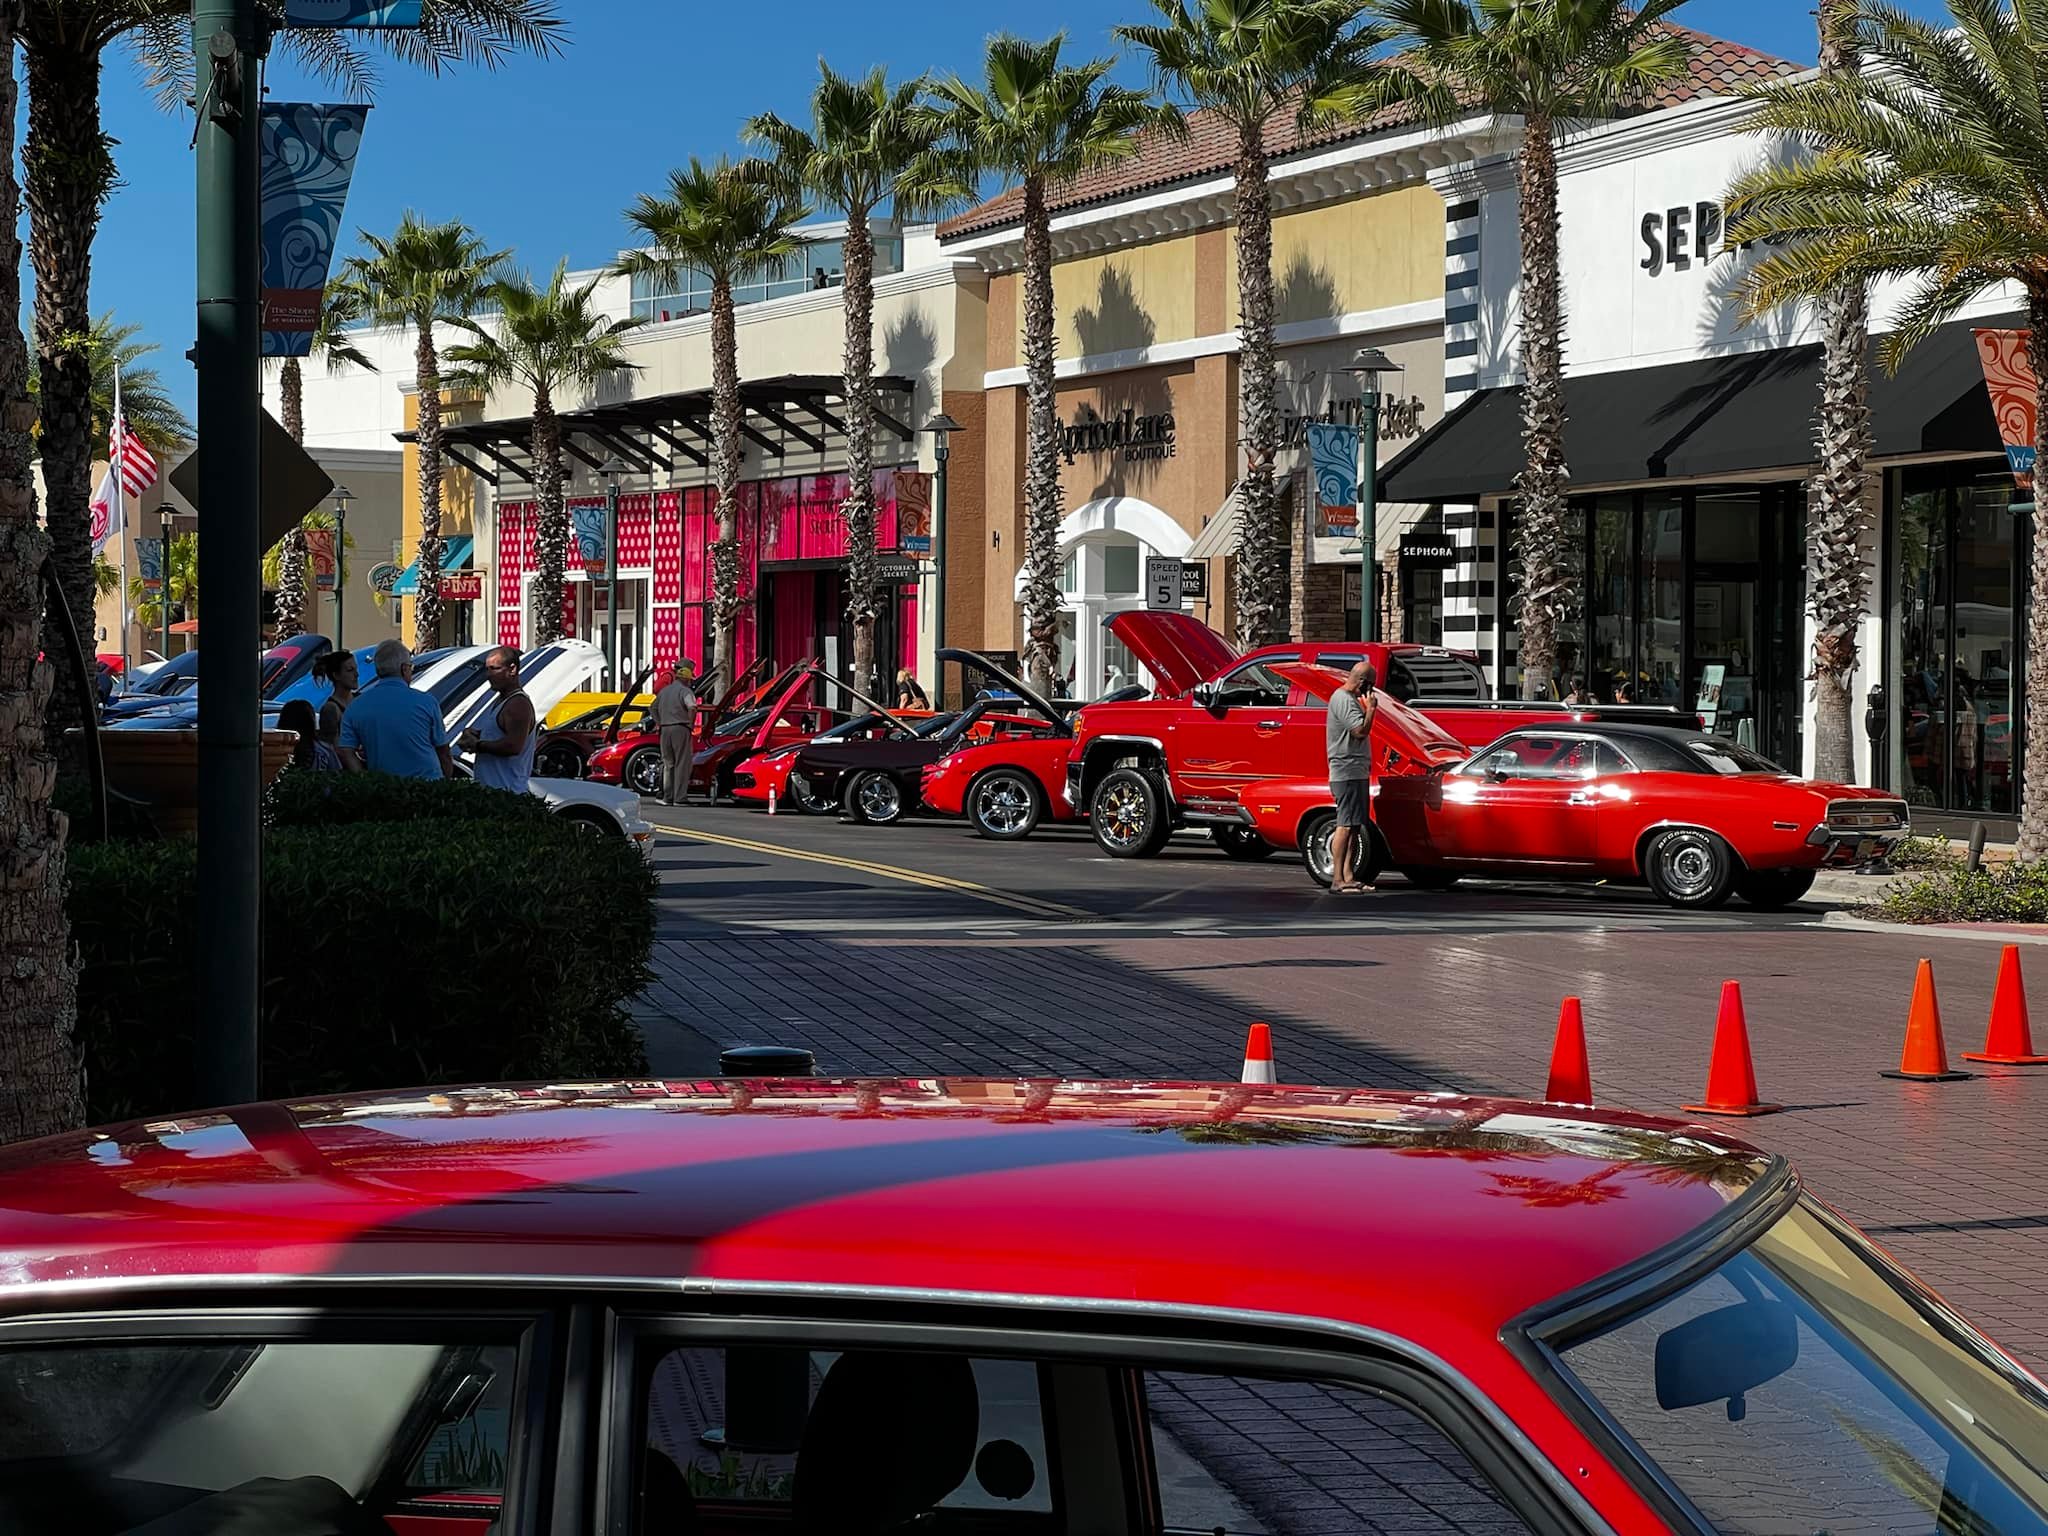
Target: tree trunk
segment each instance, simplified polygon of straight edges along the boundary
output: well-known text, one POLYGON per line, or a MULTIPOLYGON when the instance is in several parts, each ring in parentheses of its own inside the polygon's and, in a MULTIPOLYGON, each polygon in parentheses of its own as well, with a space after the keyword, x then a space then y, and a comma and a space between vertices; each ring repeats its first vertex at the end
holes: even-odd
MULTIPOLYGON (((42 18, 43 44, 25 49, 30 118, 23 152, 35 286, 35 343, 40 374, 41 452, 48 529, 58 572, 75 621, 88 627, 84 648, 93 651, 89 628, 95 607, 90 526, 91 464, 98 446, 92 420, 90 359, 83 341, 90 330, 91 249, 103 203, 115 182, 115 168, 100 121, 100 47, 77 39, 88 30, 75 15, 67 21, 42 18)), ((78 722, 83 707, 67 671, 60 668, 51 718, 60 724, 78 722)), ((62 654, 53 638, 51 654, 62 654)))
POLYGON ((711 322, 713 397, 712 447, 716 497, 717 536, 711 550, 714 633, 713 656, 705 661, 706 690, 714 693, 737 677, 736 624, 739 605, 739 558, 737 532, 737 496, 741 471, 741 405, 734 301, 729 275, 714 276, 711 297, 711 322))
POLYGON ((559 422, 546 387, 536 389, 533 415, 535 476, 539 503, 539 519, 536 534, 537 571, 534 586, 535 642, 546 645, 562 638, 565 583, 569 526, 564 497, 564 471, 559 422))
POLYGON ((1520 583, 1519 649, 1525 699, 1550 698, 1556 665, 1558 630, 1569 615, 1577 578, 1568 531, 1568 473, 1565 456, 1557 166, 1552 122, 1532 115, 1525 123, 1518 178, 1521 260, 1524 467, 1519 477, 1520 583))
MULTIPOLYGON (((50 805, 56 772, 48 708, 56 667, 43 659, 39 571, 52 543, 37 525, 30 441, 34 410, 27 396, 27 351, 20 327, 20 246, 13 217, 0 224, 0 811, 6 826, 0 845, 0 1143, 77 1128, 85 1117, 75 1044, 76 986, 64 900, 66 817, 50 805)), ((11 69, 0 80, 0 208, 18 207, 14 165, 17 90, 11 69)), ((0 8, 0 57, 13 55, 12 8, 0 8)))
MULTIPOLYGON (((1051 240, 1043 176, 1031 176, 1024 183, 1023 347, 1026 367, 1027 438, 1025 479, 1026 529, 1024 604, 1027 678, 1033 690, 1050 699, 1058 694, 1060 612, 1058 535, 1063 516, 1056 386, 1056 342, 1051 240)), ((1092 686, 1094 679, 1077 680, 1077 686, 1092 686)))
POLYGON ((302 366, 298 357, 286 357, 283 362, 279 378, 279 390, 281 423, 294 443, 303 446, 304 439, 302 366))
POLYGON ((416 348, 417 380, 417 447, 420 505, 420 531, 416 568, 414 650, 421 651, 438 647, 441 605, 438 583, 443 543, 441 536, 442 496, 441 410, 438 364, 431 317, 419 318, 416 348))
POLYGON ((868 207, 848 208, 849 225, 843 243, 844 352, 843 359, 849 492, 844 508, 847 548, 845 567, 846 612, 853 628, 853 683, 858 690, 874 695, 878 563, 873 458, 876 399, 872 374, 873 249, 868 207))
POLYGON ((1259 122, 1241 126, 1236 176, 1237 247, 1240 291, 1239 430, 1247 464, 1239 492, 1239 539, 1236 568, 1237 639, 1246 649, 1287 639, 1289 538, 1281 523, 1274 473, 1278 442, 1273 331, 1272 224, 1267 162, 1259 122))
MULTIPOLYGON (((1858 657, 1857 631, 1868 604, 1869 574, 1863 542, 1871 522, 1866 475, 1872 440, 1868 402, 1868 301, 1865 289, 1857 285, 1825 295, 1819 306, 1824 348, 1822 384, 1816 433, 1818 470, 1807 483, 1807 603, 1816 623, 1813 656, 1815 778, 1846 783, 1855 782, 1853 686, 1858 657)), ((1853 74, 1858 66, 1854 29, 1841 0, 1823 0, 1820 12, 1821 65, 1825 75, 1853 74)))
MULTIPOLYGON (((308 551, 303 529, 294 529, 283 538, 279 554, 279 578, 275 597, 276 637, 280 643, 306 631, 308 624, 308 551)), ((294 443, 303 445, 302 369, 296 356, 284 359, 279 378, 279 393, 282 424, 294 443)))
POLYGON ((2029 358, 2036 380, 2036 455, 2032 489, 2036 507, 2030 560, 2024 681, 2025 691, 2023 720, 2025 735, 2017 858, 2023 863, 2036 863, 2048 854, 2048 530, 2042 529, 2038 508, 2048 473, 2048 283, 2039 283, 2028 288, 2029 358))

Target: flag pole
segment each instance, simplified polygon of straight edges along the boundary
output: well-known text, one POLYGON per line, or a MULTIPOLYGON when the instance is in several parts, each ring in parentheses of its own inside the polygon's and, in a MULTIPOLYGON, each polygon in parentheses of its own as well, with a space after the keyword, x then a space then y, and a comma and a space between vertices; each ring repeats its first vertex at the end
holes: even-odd
POLYGON ((117 608, 123 676, 125 680, 129 662, 129 652, 128 531, 126 525, 120 446, 119 441, 126 429, 122 413, 120 375, 118 361, 114 370, 113 431, 110 435, 110 456, 116 461, 113 465, 114 522, 119 543, 120 577, 117 608))

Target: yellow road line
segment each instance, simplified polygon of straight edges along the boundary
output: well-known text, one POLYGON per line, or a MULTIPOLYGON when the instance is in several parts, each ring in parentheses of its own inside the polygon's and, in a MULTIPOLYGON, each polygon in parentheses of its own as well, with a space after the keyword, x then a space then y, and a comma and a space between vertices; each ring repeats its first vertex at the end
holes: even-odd
POLYGON ((1087 910, 994 889, 974 882, 836 855, 791 848, 783 845, 703 831, 693 827, 658 824, 663 831, 679 837, 694 839, 732 848, 842 868, 928 888, 957 893, 1042 918, 1065 919, 1090 919, 1095 915, 1087 910))

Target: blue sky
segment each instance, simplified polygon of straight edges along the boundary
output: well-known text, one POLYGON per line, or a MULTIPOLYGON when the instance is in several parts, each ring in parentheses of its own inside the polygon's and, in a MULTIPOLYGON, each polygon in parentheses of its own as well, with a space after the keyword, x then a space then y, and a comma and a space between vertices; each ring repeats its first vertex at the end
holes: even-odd
MULTIPOLYGON (((908 0, 804 0, 708 5, 691 0, 562 0, 571 33, 563 56, 549 61, 520 60, 494 73, 462 69, 436 81, 396 65, 385 65, 351 191, 344 251, 359 227, 386 231, 409 206, 433 218, 461 217, 497 246, 515 248, 524 264, 544 271, 564 255, 577 267, 610 260, 625 240, 621 209, 687 157, 736 150, 738 124, 756 110, 802 115, 820 54, 844 72, 883 63, 900 75, 929 68, 973 74, 992 18, 1039 36, 1064 26, 1077 49, 1109 50, 1108 27, 1151 14, 1144 0, 1042 0, 1025 15, 979 3, 908 4, 908 0)), ((183 354, 191 339, 193 308, 193 169, 187 146, 190 126, 156 110, 124 50, 110 51, 102 94, 122 183, 109 201, 94 258, 93 307, 143 325, 173 392, 190 409, 194 388, 183 354)), ((1701 30, 1804 62, 1815 56, 1809 0, 1690 0, 1674 18, 1701 30)), ((272 72, 273 99, 337 99, 281 66, 272 72)), ((1939 0, 1907 0, 1910 10, 1938 14, 1939 0)))

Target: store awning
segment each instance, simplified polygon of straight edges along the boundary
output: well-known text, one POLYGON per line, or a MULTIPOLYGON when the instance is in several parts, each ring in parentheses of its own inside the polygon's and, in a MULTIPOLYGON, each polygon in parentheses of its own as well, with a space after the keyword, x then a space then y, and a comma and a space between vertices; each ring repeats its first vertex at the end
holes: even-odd
MULTIPOLYGON (((1574 489, 1783 470, 1797 476, 1814 464, 1813 424, 1819 395, 1821 347, 1810 345, 1566 379, 1565 448, 1574 489)), ((1972 325, 2003 325, 2008 319, 1951 324, 1909 353, 1898 376, 1887 375, 1873 356, 1870 401, 1876 457, 1896 457, 1933 452, 2002 452, 1972 333, 1972 325)), ((1520 387, 1481 390, 1381 469, 1381 500, 1443 503, 1511 493, 1523 464, 1520 387)))
MULTIPOLYGON (((470 566, 473 553, 474 541, 472 535, 450 535, 444 539, 440 569, 444 572, 466 569, 470 566)), ((393 585, 390 595, 397 597, 410 597, 417 593, 417 559, 407 565, 393 585)))
POLYGON ((1240 484, 1234 484, 1217 510, 1207 521, 1193 542, 1184 558, 1190 560, 1204 560, 1235 555, 1238 547, 1238 531, 1240 507, 1240 484))

